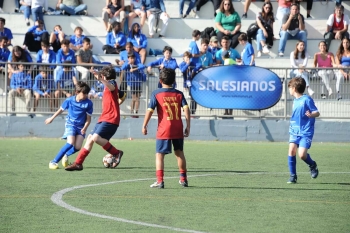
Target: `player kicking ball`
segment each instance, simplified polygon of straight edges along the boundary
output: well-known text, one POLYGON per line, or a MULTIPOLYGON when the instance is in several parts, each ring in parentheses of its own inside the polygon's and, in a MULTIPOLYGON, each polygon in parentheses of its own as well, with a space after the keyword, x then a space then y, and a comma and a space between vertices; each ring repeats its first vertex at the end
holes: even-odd
POLYGON ((85 159, 89 154, 95 142, 99 145, 110 154, 113 155, 113 160, 114 162, 111 167, 114 168, 118 166, 120 162, 123 155, 123 151, 116 149, 109 141, 111 137, 115 134, 119 126, 120 120, 120 110, 119 105, 122 104, 127 94, 119 90, 116 81, 116 73, 115 69, 111 66, 106 66, 99 72, 93 71, 91 70, 97 80, 101 82, 104 86, 103 96, 102 101, 102 113, 94 129, 90 133, 84 146, 80 151, 74 163, 65 168, 66 171, 78 171, 83 170, 83 163, 85 159))
POLYGON ((300 77, 296 77, 289 81, 288 85, 290 96, 291 94, 295 98, 293 102, 293 110, 290 122, 289 132, 290 136, 289 141, 288 162, 290 173, 290 178, 287 183, 292 184, 297 183, 296 162, 296 153, 298 148, 298 155, 305 163, 309 165, 311 176, 313 179, 317 178, 319 172, 317 166, 316 162, 312 160, 312 159, 308 153, 308 149, 310 149, 314 132, 315 118, 321 115, 320 114, 311 97, 303 94, 306 87, 306 83, 304 79, 300 77))
POLYGON ((64 111, 68 109, 68 114, 66 118, 65 133, 64 133, 67 138, 67 142, 61 149, 53 160, 49 164, 49 169, 58 169, 58 163, 65 155, 65 159, 62 160, 62 165, 67 168, 68 164, 68 160, 66 154, 70 155, 80 150, 81 147, 84 140, 86 131, 91 121, 91 117, 93 110, 93 105, 92 101, 88 98, 88 94, 90 91, 90 87, 86 83, 79 81, 76 86, 76 95, 70 97, 65 100, 59 110, 51 117, 45 120, 45 124, 50 124, 54 119, 64 111))
POLYGON ((188 187, 186 163, 186 161, 183 150, 184 144, 184 137, 188 137, 190 132, 190 112, 185 98, 182 92, 172 87, 175 81, 175 73, 174 69, 164 68, 160 71, 160 82, 163 87, 153 91, 143 124, 142 133, 147 136, 147 125, 155 109, 157 108, 158 120, 158 126, 156 138, 156 173, 157 181, 149 187, 153 188, 164 188, 164 183, 163 179, 164 175, 164 156, 172 152, 172 145, 174 148, 174 152, 177 159, 178 166, 180 173, 180 178, 179 183, 184 187, 188 187), (183 125, 181 117, 181 107, 183 108, 186 120, 186 127, 183 133, 183 125))

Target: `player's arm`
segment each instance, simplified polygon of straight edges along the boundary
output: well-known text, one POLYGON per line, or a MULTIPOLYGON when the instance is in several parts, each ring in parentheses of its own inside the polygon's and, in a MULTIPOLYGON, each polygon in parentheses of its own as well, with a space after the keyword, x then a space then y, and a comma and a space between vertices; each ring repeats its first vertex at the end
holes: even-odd
POLYGON ((49 124, 59 115, 64 111, 61 107, 60 109, 57 110, 54 115, 49 118, 48 117, 45 121, 45 124, 49 124))
POLYGON ((187 137, 190 135, 190 111, 188 106, 187 105, 183 107, 185 108, 183 108, 186 120, 186 127, 184 132, 184 136, 187 137))
POLYGON ((153 113, 153 109, 151 109, 149 108, 146 113, 145 115, 144 122, 142 128, 142 133, 145 135, 147 135, 147 131, 148 123, 153 113))
POLYGON ((120 106, 125 100, 127 95, 127 93, 126 92, 119 90, 118 91, 118 102, 120 106))
POLYGON ((320 113, 317 111, 310 112, 309 110, 304 114, 310 118, 315 118, 320 116, 320 113))
POLYGON ((114 85, 109 82, 107 81, 109 80, 102 79, 98 80, 101 81, 105 87, 107 87, 111 92, 115 90, 115 85, 114 85))
POLYGON ((91 115, 87 115, 86 121, 83 128, 81 129, 81 133, 84 134, 85 134, 87 129, 89 126, 91 122, 91 115))

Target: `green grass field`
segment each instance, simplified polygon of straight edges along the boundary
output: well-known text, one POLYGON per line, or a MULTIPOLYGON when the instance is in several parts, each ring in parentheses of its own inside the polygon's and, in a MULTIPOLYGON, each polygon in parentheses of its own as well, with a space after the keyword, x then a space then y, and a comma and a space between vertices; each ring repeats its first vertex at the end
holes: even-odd
POLYGON ((63 169, 50 170, 47 165, 65 142, 57 139, 12 139, 2 138, 0 142, 0 232, 104 232, 252 232, 350 232, 350 168, 349 164, 350 144, 330 143, 314 143, 309 154, 317 161, 320 172, 318 179, 311 179, 307 165, 299 159, 297 160, 298 184, 286 184, 289 177, 287 162, 288 143, 225 142, 185 141, 185 151, 188 164, 189 188, 182 188, 178 183, 178 172, 175 156, 171 154, 166 156, 165 171, 165 190, 152 189, 148 186, 155 181, 155 167, 154 156, 155 140, 112 140, 113 144, 125 151, 122 161, 117 169, 105 169, 102 164, 102 158, 106 153, 96 145, 84 164, 84 170, 80 172, 68 172, 63 169))

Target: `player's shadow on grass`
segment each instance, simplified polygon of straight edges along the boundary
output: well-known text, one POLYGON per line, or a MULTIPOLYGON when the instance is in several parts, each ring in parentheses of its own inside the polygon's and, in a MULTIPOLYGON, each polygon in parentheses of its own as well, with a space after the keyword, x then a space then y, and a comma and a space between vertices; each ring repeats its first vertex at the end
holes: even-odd
MULTIPOLYGON (((350 190, 340 189, 322 189, 298 188, 294 187, 298 184, 294 184, 290 185, 291 184, 285 184, 289 186, 289 188, 287 187, 283 188, 279 187, 239 187, 235 186, 225 187, 224 186, 220 187, 216 186, 218 187, 213 186, 207 187, 201 186, 203 187, 197 186, 192 186, 193 188, 204 189, 235 189, 254 190, 291 190, 310 191, 323 191, 327 190, 332 191, 344 191, 348 192, 350 190)), ((303 184, 304 183, 299 183, 299 184, 303 184)))
POLYGON ((346 185, 350 186, 350 183, 324 183, 320 182, 322 183, 311 183, 314 185, 321 185, 319 184, 324 185, 346 185))
MULTIPOLYGON (((102 166, 90 167, 86 167, 86 169, 102 169, 119 170, 132 170, 137 169, 139 173, 140 172, 146 172, 153 171, 154 169, 154 167, 121 167, 123 166, 119 167, 119 166, 115 168, 107 168, 103 167, 103 164, 102 166)), ((85 166, 84 169, 85 171, 85 166)))
POLYGON ((268 171, 243 171, 227 170, 212 170, 209 168, 193 168, 187 172, 192 173, 234 173, 241 174, 258 173, 264 173, 268 171), (201 170, 202 169, 204 170, 201 170))

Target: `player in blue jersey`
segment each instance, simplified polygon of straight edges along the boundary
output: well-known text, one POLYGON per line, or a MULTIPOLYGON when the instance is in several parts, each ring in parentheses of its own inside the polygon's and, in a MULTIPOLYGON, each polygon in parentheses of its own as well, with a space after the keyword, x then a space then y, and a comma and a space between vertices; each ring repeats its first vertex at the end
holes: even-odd
POLYGON ((293 110, 290 122, 289 134, 290 134, 289 142, 288 161, 289 168, 290 172, 290 178, 287 183, 297 183, 296 164, 296 156, 297 148, 299 156, 305 163, 309 165, 310 170, 312 178, 317 178, 319 172, 315 161, 313 161, 308 153, 308 150, 311 146, 312 140, 314 133, 315 118, 321 115, 320 114, 311 97, 303 94, 306 87, 306 83, 304 79, 300 77, 297 77, 288 82, 289 93, 295 98, 293 104, 293 110))
MULTIPOLYGON (((58 162, 66 155, 64 154, 70 155, 80 150, 82 146, 88 126, 90 125, 92 112, 93 112, 93 105, 92 101, 88 98, 88 94, 90 91, 90 87, 86 83, 79 81, 76 85, 76 95, 70 97, 65 100, 58 111, 51 117, 45 120, 45 124, 50 124, 53 120, 65 110, 68 109, 68 113, 66 117, 65 133, 64 133, 67 137, 67 142, 61 149, 53 160, 49 164, 49 169, 58 169, 58 162)), ((64 167, 68 167, 68 158, 61 161, 64 167)))

